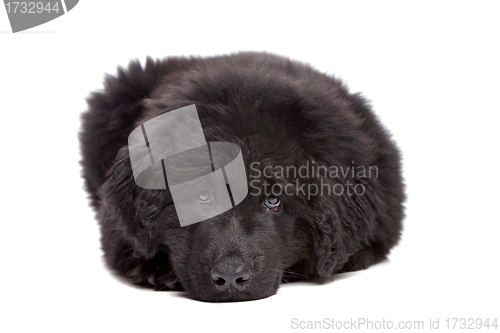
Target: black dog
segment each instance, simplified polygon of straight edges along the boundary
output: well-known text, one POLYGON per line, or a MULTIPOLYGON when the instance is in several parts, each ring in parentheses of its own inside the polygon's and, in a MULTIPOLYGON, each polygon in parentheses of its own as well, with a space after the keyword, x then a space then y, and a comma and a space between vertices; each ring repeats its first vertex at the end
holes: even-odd
POLYGON ((170 58, 155 61, 148 58, 144 68, 137 62, 131 62, 127 69, 120 68, 116 77, 106 76, 104 91, 93 93, 88 100, 89 110, 82 115, 83 126, 80 135, 85 181, 100 222, 102 247, 108 266, 134 283, 161 289, 186 290, 192 298, 208 301, 233 301, 263 298, 274 294, 282 281, 314 277, 331 277, 336 273, 363 269, 384 259, 400 238, 405 196, 400 167, 400 153, 361 95, 350 93, 339 80, 316 71, 309 66, 281 57, 264 53, 240 53, 210 58, 170 58), (130 131, 153 117, 195 103, 207 142, 228 142, 237 144, 241 149, 246 166, 249 194, 240 204, 224 213, 199 223, 181 227, 169 190, 148 190, 135 185, 127 144, 130 131))

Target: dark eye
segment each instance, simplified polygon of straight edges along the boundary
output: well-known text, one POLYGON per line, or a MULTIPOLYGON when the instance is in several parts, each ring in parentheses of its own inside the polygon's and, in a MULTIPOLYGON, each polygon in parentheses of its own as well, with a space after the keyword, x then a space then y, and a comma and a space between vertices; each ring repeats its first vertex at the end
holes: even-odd
POLYGON ((209 189, 200 189, 196 194, 196 198, 200 203, 205 204, 211 202, 211 194, 209 189))
POLYGON ((274 196, 267 197, 264 203, 264 207, 274 211, 278 211, 279 206, 281 202, 280 202, 279 198, 274 196))

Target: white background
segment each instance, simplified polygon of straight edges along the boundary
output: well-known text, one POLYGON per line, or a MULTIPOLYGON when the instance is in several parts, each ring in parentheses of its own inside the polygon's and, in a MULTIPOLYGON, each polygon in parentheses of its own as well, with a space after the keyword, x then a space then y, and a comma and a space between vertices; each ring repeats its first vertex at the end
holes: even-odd
POLYGON ((494 2, 375 2, 216 2, 184 3, 180 1, 86 1, 82 1, 69 13, 53 21, 24 32, 11 34, 6 11, 0 9, 1 215, 0 331, 5 332, 170 332, 194 329, 204 332, 278 332, 293 330, 292 318, 302 321, 330 319, 341 320, 364 317, 374 321, 423 321, 428 329, 430 319, 440 318, 440 327, 445 329, 446 317, 489 318, 499 317, 499 177, 498 136, 500 80, 499 5, 494 2), (193 301, 179 293, 146 291, 119 282, 102 267, 98 226, 87 202, 80 173, 78 140, 79 114, 86 109, 85 96, 101 87, 104 73, 115 74, 117 65, 125 66, 130 59, 176 55, 217 55, 241 50, 263 50, 309 63, 317 69, 344 79, 353 92, 360 91, 372 101, 374 109, 394 136, 403 153, 408 198, 403 239, 386 262, 357 273, 339 275, 333 282, 284 284, 276 295, 260 301, 218 304, 193 301))

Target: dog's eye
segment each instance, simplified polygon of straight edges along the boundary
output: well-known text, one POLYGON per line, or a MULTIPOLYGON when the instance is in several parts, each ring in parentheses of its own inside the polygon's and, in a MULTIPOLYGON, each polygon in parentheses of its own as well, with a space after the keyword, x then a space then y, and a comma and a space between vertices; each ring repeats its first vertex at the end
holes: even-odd
POLYGON ((273 196, 269 196, 265 201, 264 203, 264 207, 274 211, 278 211, 279 206, 281 202, 280 201, 278 197, 273 196))
POLYGON ((201 189, 196 193, 196 197, 199 202, 203 204, 210 203, 212 199, 211 198, 211 194, 209 189, 201 189))

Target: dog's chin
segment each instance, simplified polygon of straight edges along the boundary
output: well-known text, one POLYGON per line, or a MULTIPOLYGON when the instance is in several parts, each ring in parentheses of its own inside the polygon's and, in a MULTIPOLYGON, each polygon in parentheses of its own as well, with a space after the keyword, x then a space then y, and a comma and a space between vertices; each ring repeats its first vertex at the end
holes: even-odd
POLYGON ((206 295, 201 294, 191 295, 190 293, 192 299, 201 301, 206 302, 237 302, 257 300, 266 298, 274 295, 278 288, 270 293, 261 293, 257 294, 236 292, 220 294, 216 294, 206 295))
POLYGON ((255 279, 246 289, 241 291, 231 287, 223 291, 218 290, 212 281, 207 278, 208 282, 201 283, 198 281, 190 281, 187 288, 185 288, 190 298, 205 302, 234 302, 258 300, 275 295, 280 285, 283 272, 277 271, 273 276, 269 276, 264 279, 255 279))

